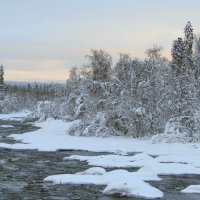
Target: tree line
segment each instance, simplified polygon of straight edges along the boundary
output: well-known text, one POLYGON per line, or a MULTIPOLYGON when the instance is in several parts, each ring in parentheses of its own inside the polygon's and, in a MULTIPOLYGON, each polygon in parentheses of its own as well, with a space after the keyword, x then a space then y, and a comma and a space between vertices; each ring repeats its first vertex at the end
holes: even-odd
POLYGON ((192 138, 199 134, 199 109, 200 91, 199 87, 200 59, 200 38, 194 35, 191 23, 187 22, 184 31, 184 38, 179 38, 173 42, 171 53, 172 57, 171 62, 161 55, 162 47, 156 46, 146 51, 146 58, 142 60, 136 58, 132 58, 127 54, 121 54, 119 59, 115 66, 112 66, 112 57, 106 52, 102 50, 92 50, 91 55, 87 56, 89 63, 82 68, 73 67, 70 72, 70 77, 67 82, 67 86, 69 91, 68 99, 70 108, 68 113, 75 119, 82 119, 70 129, 71 134, 86 135, 98 135, 103 136, 108 134, 119 135, 130 135, 137 137, 162 133, 175 133, 185 135, 192 138))
MULTIPOLYGON (((200 81, 200 37, 194 35, 191 23, 187 22, 184 31, 184 38, 177 38, 173 43, 171 53, 172 58, 171 61, 162 56, 162 48, 158 46, 151 48, 146 51, 146 58, 142 60, 137 58, 133 58, 128 54, 120 54, 119 59, 115 65, 112 64, 112 59, 111 55, 103 50, 91 50, 91 54, 86 56, 88 63, 81 67, 71 67, 70 74, 65 86, 53 86, 53 91, 43 87, 29 87, 17 89, 21 96, 27 95, 27 97, 34 96, 36 101, 40 101, 34 109, 36 116, 45 119, 49 117, 59 118, 69 120, 77 120, 68 133, 72 135, 100 136, 115 135, 127 135, 135 137, 149 136, 162 133, 169 134, 183 135, 190 140, 198 140, 200 133, 199 121, 200 81)), ((8 87, 5 91, 10 94, 16 93, 13 87, 8 87)), ((2 85, 0 85, 0 91, 2 91, 2 85)))

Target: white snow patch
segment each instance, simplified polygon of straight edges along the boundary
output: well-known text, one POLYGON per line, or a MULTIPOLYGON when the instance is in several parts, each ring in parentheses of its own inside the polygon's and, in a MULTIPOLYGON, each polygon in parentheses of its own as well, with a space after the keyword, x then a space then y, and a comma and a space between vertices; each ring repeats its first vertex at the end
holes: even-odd
POLYGON ((189 186, 181 191, 181 192, 186 193, 200 193, 200 185, 191 185, 189 186))
POLYGON ((20 121, 24 118, 26 118, 30 113, 31 115, 31 112, 26 110, 24 111, 23 111, 15 113, 4 114, 0 114, 0 119, 3 120, 9 120, 20 121))
POLYGON ((139 197, 152 198, 156 198, 163 197, 163 193, 159 190, 158 189, 151 186, 143 181, 135 179, 136 180, 128 180, 128 179, 124 181, 112 182, 109 184, 107 186, 103 191, 104 194, 108 195, 117 194, 121 194, 121 196, 134 197, 134 196, 139 197))
POLYGON ((13 128, 15 126, 9 125, 1 125, 0 128, 13 128))
POLYGON ((134 196, 138 196, 148 198, 155 198, 162 197, 163 193, 159 190, 151 186, 150 185, 139 178, 137 176, 135 173, 132 173, 125 170, 114 170, 114 171, 103 173, 105 174, 99 175, 82 175, 78 174, 74 175, 69 174, 57 175, 50 176, 44 179, 44 181, 51 181, 57 184, 88 184, 103 185, 107 185, 105 189, 104 188, 103 193, 108 195, 115 194, 119 194, 123 196, 133 197, 134 196))
POLYGON ((87 161, 89 165, 97 166, 114 168, 117 167, 124 168, 137 167, 141 167, 136 173, 135 171, 135 176, 143 180, 159 180, 161 179, 157 176, 159 175, 186 174, 200 174, 200 168, 196 165, 192 164, 174 163, 161 163, 157 160, 159 159, 153 158, 153 157, 143 153, 139 153, 139 154, 132 156, 107 155, 95 156, 80 156, 76 155, 63 158, 66 160, 74 160, 87 161))
POLYGON ((90 168, 82 172, 79 172, 75 174, 82 175, 102 175, 106 173, 106 170, 104 168, 98 167, 94 167, 90 168))
POLYGON ((109 155, 91 156, 84 156, 74 155, 67 157, 64 158, 64 160, 74 160, 87 161, 89 165, 99 166, 104 167, 111 168, 115 167, 120 168, 124 168, 141 167, 145 166, 147 163, 158 164, 158 162, 152 157, 148 155, 143 153, 140 153, 133 156, 129 156, 113 155, 109 155))

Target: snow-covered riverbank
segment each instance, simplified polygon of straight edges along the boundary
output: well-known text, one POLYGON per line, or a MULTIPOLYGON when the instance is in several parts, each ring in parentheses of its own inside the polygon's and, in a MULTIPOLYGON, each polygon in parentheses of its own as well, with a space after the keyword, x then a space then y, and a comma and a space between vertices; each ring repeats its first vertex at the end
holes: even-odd
MULTIPOLYGON (((82 150, 100 152, 110 152, 110 155, 96 156, 84 156, 74 155, 63 159, 68 159, 86 161, 90 164, 89 165, 101 167, 101 173, 99 173, 99 168, 92 168, 87 171, 76 174, 69 174, 55 175, 45 178, 45 181, 53 181, 54 183, 83 184, 88 184, 107 185, 103 192, 106 194, 110 194, 119 193, 128 196, 141 196, 149 198, 163 197, 163 192, 145 182, 148 181, 159 181, 160 179, 158 175, 185 174, 200 174, 200 163, 199 159, 200 151, 200 144, 151 144, 151 140, 145 140, 122 137, 99 138, 91 137, 90 138, 70 136, 66 134, 68 129, 74 122, 65 122, 58 120, 49 119, 47 121, 34 124, 41 128, 35 131, 22 134, 14 134, 10 136, 17 140, 21 140, 22 143, 8 144, 4 143, 0 143, 0 147, 15 149, 37 149, 41 151, 54 151, 62 149, 69 150, 82 150), (141 168, 136 172, 129 172, 127 168, 137 167, 141 168), (122 168, 121 169, 108 172, 103 168, 114 168, 122 168), (130 154, 137 153, 134 155, 130 154)), ((15 118, 12 114, 10 118, 15 118)), ((198 190, 198 185, 194 191, 198 190)))
MULTIPOLYGON (((200 156, 200 144, 192 143, 188 144, 174 143, 167 144, 169 143, 152 144, 151 140, 135 139, 131 137, 110 137, 106 138, 88 137, 71 136, 67 135, 67 131, 74 122, 65 122, 61 120, 48 119, 48 120, 38 123, 34 125, 41 128, 35 131, 22 134, 13 134, 9 136, 17 140, 21 140, 23 143, 7 144, 0 144, 0 146, 13 149, 37 149, 41 151, 54 151, 62 149, 67 150, 82 150, 100 152, 110 152, 125 155, 132 152, 142 152, 151 155, 167 155, 166 159, 181 159, 181 162, 187 162, 187 160, 195 160, 196 156, 200 156)), ((14 115, 10 118, 15 118, 14 115)))

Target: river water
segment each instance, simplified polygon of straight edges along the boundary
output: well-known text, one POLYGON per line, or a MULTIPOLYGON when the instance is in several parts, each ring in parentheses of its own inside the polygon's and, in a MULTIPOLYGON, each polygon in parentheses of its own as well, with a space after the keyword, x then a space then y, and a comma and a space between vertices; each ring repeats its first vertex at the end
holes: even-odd
MULTIPOLYGON (((102 191, 106 186, 84 185, 55 185, 51 183, 42 181, 44 178, 50 175, 67 173, 72 174, 88 169, 90 166, 85 162, 69 160, 63 160, 63 157, 74 155, 101 155, 101 153, 78 151, 68 151, 46 152, 39 152, 35 150, 15 150, 0 148, 0 200, 141 200, 144 198, 130 198, 115 196, 107 196, 102 194, 102 191)), ((150 183, 165 193, 163 200, 200 200, 200 195, 196 194, 181 194, 180 190, 192 184, 200 184, 200 176, 194 175, 186 175, 182 176, 162 176, 162 181, 150 183)), ((17 142, 10 138, 6 137, 11 134, 18 134, 38 129, 30 123, 26 122, 6 121, 0 120, 0 125, 10 125, 14 127, 0 127, 0 142, 11 143, 17 142)), ((128 169, 133 171, 138 169, 128 169)))

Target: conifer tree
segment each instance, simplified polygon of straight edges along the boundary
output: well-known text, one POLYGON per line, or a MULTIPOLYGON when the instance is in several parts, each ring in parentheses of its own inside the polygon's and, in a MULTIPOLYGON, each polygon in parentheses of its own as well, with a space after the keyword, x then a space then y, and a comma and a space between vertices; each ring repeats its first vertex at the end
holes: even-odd
POLYGON ((193 58, 193 42, 194 38, 192 25, 191 25, 190 21, 188 21, 185 27, 184 32, 185 36, 184 41, 185 61, 185 65, 189 68, 193 68, 194 63, 193 58))
POLYGON ((182 39, 183 38, 179 38, 173 42, 173 44, 171 52, 172 57, 171 72, 171 83, 172 89, 171 93, 172 93, 171 97, 172 97, 171 101, 173 101, 173 103, 175 110, 175 116, 179 116, 182 115, 183 93, 184 81, 183 81, 185 73, 184 56, 185 51, 184 50, 184 43, 182 39))
POLYGON ((173 88, 175 92, 175 102, 177 106, 178 104, 178 110, 177 114, 178 116, 185 115, 190 115, 193 111, 195 108, 197 100, 197 94, 195 90, 196 81, 195 78, 195 73, 193 55, 193 39, 194 39, 192 26, 190 22, 187 22, 186 26, 184 30, 185 36, 184 41, 180 38, 174 41, 172 50, 171 55, 172 53, 172 82, 173 88))
POLYGON ((196 37, 195 44, 195 59, 194 57, 195 63, 196 73, 195 74, 195 78, 198 79, 200 75, 200 37, 196 37))
POLYGON ((185 27, 184 32, 185 33, 184 46, 185 57, 184 62, 185 70, 185 74, 183 74, 184 88, 184 93, 185 97, 184 101, 188 103, 186 103, 187 106, 186 111, 187 109, 187 114, 192 114, 196 108, 197 100, 197 92, 195 87, 196 85, 195 72, 195 68, 193 56, 193 44, 194 40, 193 29, 191 24, 190 21, 188 21, 185 27))
POLYGON ((182 70, 184 58, 184 44, 182 38, 179 38, 173 42, 173 45, 171 53, 172 57, 172 67, 173 71, 176 75, 176 76, 180 75, 182 70))
POLYGON ((184 30, 185 36, 184 41, 180 38, 174 41, 172 51, 172 65, 171 63, 172 71, 172 82, 171 82, 173 90, 171 91, 172 95, 172 100, 176 106, 177 109, 175 113, 175 117, 171 122, 179 123, 179 132, 187 132, 188 135, 192 136, 195 132, 195 118, 193 117, 197 108, 197 95, 195 75, 195 68, 193 56, 193 41, 194 37, 193 34, 193 30, 190 22, 187 22, 186 26, 184 30))
POLYGON ((196 88, 197 92, 198 102, 200 102, 200 37, 196 37, 195 44, 195 59, 194 57, 195 65, 195 78, 197 82, 196 84, 196 88))

